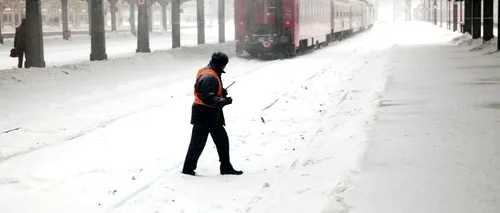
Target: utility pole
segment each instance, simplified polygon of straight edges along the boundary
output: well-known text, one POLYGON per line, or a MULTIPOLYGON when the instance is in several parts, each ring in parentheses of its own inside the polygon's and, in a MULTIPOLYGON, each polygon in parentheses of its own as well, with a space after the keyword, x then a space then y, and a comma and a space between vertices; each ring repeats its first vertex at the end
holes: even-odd
POLYGON ((426 22, 430 22, 431 20, 430 15, 431 17, 430 12, 430 0, 424 0, 425 8, 425 20, 426 22))
POLYGON ((481 14, 482 12, 481 7, 482 5, 481 4, 482 2, 478 0, 473 0, 472 3, 472 10, 473 8, 472 17, 472 35, 473 39, 476 39, 481 37, 481 26, 482 28, 481 21, 481 14))
POLYGON ((151 0, 147 0, 147 9, 148 25, 149 26, 148 28, 150 32, 153 32, 153 27, 154 27, 153 23, 154 19, 153 15, 154 5, 153 7, 154 2, 151 0))
POLYGON ((457 19, 458 13, 457 8, 457 4, 456 0, 452 0, 453 8, 453 31, 457 31, 457 19))
POLYGON ((483 31, 484 35, 483 36, 483 40, 484 42, 488 41, 494 37, 493 30, 494 32, 494 23, 493 19, 494 13, 494 4, 493 0, 483 0, 483 31))
POLYGON ((3 11, 5 7, 4 7, 2 3, 0 3, 0 44, 1 44, 5 43, 3 41, 2 31, 3 23, 3 11))
POLYGON ((172 19, 171 17, 172 23, 172 48, 176 48, 180 47, 181 43, 180 34, 180 0, 172 0, 171 4, 171 9, 172 19))
POLYGON ((205 42, 205 19, 204 4, 204 0, 197 0, 197 24, 198 40, 198 44, 204 44, 205 42))
POLYGON ((459 15, 460 17, 459 22, 461 26, 461 31, 463 34, 463 11, 462 13, 463 9, 463 5, 462 7, 463 3, 463 0, 458 4, 460 4, 460 8, 459 9, 460 13, 459 15))
POLYGON ((111 22, 111 27, 113 32, 117 31, 117 19, 116 14, 118 11, 117 6, 118 0, 108 0, 109 4, 110 4, 111 22))
POLYGON ((104 21, 103 4, 103 0, 88 0, 93 2, 90 4, 92 5, 91 20, 91 49, 90 60, 95 61, 106 60, 107 58, 106 50, 105 35, 104 21))
POLYGON ((1 44, 5 43, 3 41, 2 31, 3 23, 3 12, 5 8, 6 7, 2 4, 4 3, 0 3, 0 44, 1 44))
POLYGON ((436 25, 437 25, 437 0, 434 0, 433 5, 433 24, 436 25))
POLYGON ((472 34, 472 0, 464 0, 464 33, 467 33, 472 34))
POLYGON ((218 15, 219 33, 219 43, 224 43, 225 41, 225 1, 223 0, 218 0, 218 15))
POLYGON ((89 31, 89 35, 93 34, 92 33, 92 0, 87 0, 88 4, 88 10, 87 8, 88 12, 87 10, 88 14, 88 19, 89 31))
POLYGON ((440 26, 442 29, 443 25, 443 0, 440 0, 440 26))
POLYGON ((135 18, 135 12, 136 0, 127 0, 127 2, 129 6, 129 22, 131 34, 135 36, 137 35, 137 29, 135 23, 136 23, 135 18))
POLYGON ((450 1, 446 1, 446 11, 449 11, 447 12, 448 16, 448 22, 447 20, 448 24, 448 30, 452 29, 451 28, 451 14, 450 16, 451 10, 450 12, 451 3, 450 1))
POLYGON ((150 0, 138 0, 138 22, 137 43, 137 47, 136 52, 148 53, 152 51, 150 51, 149 38, 149 20, 148 14, 149 16, 148 9, 148 1, 150 0))
POLYGON ((44 59, 44 55, 43 34, 42 25, 41 0, 26 0, 26 18, 27 40, 26 57, 25 68, 34 67, 39 67, 41 68, 46 66, 44 59))
POLYGON ((69 40, 70 36, 69 32, 68 19, 68 0, 61 0, 61 7, 62 17, 63 35, 63 39, 65 40, 69 40))
POLYGON ((161 6, 162 22, 162 26, 163 30, 167 31, 167 5, 168 5, 170 1, 162 0, 164 1, 157 1, 161 6))

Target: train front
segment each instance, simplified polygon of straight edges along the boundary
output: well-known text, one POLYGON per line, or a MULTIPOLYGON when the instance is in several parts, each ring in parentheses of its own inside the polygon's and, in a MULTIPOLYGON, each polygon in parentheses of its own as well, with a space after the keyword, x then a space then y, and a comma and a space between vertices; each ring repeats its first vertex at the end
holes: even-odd
POLYGON ((279 56, 283 54, 286 56, 292 48, 291 42, 293 14, 289 10, 288 13, 284 10, 286 7, 286 1, 282 0, 235 0, 235 24, 237 43, 237 52, 242 53, 243 50, 247 52, 254 57, 279 56))

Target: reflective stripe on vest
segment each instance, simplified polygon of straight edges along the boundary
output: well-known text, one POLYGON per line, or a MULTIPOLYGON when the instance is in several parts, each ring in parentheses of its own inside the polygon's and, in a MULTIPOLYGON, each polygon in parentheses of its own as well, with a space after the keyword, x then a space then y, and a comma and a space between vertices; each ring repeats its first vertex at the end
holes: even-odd
POLYGON ((222 88, 222 84, 220 79, 218 75, 214 70, 207 68, 202 68, 204 69, 200 69, 197 74, 195 83, 194 88, 194 95, 195 99, 194 100, 194 104, 203 105, 208 107, 215 108, 214 106, 211 106, 204 103, 203 102, 199 97, 197 92, 196 91, 196 83, 201 76, 206 74, 211 75, 217 79, 218 85, 217 97, 222 97, 222 92, 223 92, 222 88))

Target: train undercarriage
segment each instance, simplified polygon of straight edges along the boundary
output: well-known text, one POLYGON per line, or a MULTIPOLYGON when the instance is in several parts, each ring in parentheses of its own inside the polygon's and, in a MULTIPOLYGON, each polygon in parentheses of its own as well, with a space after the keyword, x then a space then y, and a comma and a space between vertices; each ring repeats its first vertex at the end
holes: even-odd
POLYGON ((238 54, 243 54, 243 52, 246 52, 253 57, 264 59, 285 58, 289 58, 295 56, 297 52, 295 47, 290 41, 289 37, 285 36, 271 35, 254 35, 250 37, 248 36, 239 39, 236 45, 236 49, 238 54))
POLYGON ((252 57, 262 59, 276 59, 291 58, 311 50, 318 49, 325 46, 334 41, 344 39, 354 34, 352 30, 348 30, 343 32, 338 32, 326 35, 326 42, 318 42, 313 45, 307 45, 307 40, 300 40, 298 47, 293 44, 284 36, 282 36, 281 40, 275 38, 279 36, 263 35, 255 35, 251 37, 247 36, 239 39, 236 44, 236 52, 239 57, 245 54, 245 52, 252 57))

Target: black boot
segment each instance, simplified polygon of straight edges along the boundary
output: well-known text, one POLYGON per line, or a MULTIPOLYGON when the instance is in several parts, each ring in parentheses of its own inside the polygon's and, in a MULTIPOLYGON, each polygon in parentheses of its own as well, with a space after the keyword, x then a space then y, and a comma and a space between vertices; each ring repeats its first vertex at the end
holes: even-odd
POLYGON ((243 173, 243 171, 234 170, 234 169, 232 170, 221 170, 221 175, 242 175, 243 173))
POLYGON ((243 171, 240 171, 236 170, 231 166, 222 166, 221 164, 220 171, 221 175, 242 175, 243 173, 243 171))
POLYGON ((195 175, 197 174, 195 172, 191 170, 192 171, 186 170, 183 169, 181 173, 188 175, 196 176, 195 175))

